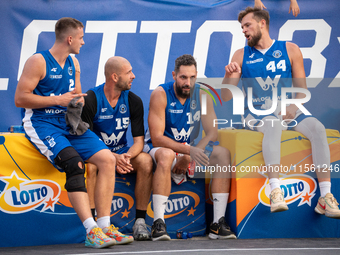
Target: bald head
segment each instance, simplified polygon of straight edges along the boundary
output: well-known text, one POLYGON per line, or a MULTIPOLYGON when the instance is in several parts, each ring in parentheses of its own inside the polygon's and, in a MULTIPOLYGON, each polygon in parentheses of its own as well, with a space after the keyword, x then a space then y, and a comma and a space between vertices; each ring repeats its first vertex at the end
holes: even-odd
POLYGON ((105 65, 105 71, 104 69, 106 79, 110 77, 113 73, 120 75, 122 71, 122 67, 127 64, 130 65, 129 61, 126 59, 122 57, 118 56, 115 56, 108 59, 105 65))

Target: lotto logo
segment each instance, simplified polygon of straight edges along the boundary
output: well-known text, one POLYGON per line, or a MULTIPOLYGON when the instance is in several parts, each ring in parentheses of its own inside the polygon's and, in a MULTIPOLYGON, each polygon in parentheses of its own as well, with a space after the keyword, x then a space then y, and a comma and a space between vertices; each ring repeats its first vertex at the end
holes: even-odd
MULTIPOLYGON (((311 207, 311 199, 315 196, 316 186, 316 181, 311 176, 300 174, 295 175, 290 175, 289 177, 285 177, 280 179, 281 185, 280 187, 283 192, 286 203, 289 204, 293 203, 296 201, 300 200, 299 206, 304 205, 302 204, 307 204, 311 207)), ((259 198, 260 202, 266 206, 270 206, 270 201, 269 197, 270 195, 270 191, 269 180, 267 179, 265 183, 262 187, 259 192, 259 198)))
POLYGON ((10 177, 5 176, 0 178, 0 183, 4 184, 4 188, 0 194, 0 210, 7 213, 12 214, 18 214, 31 211, 31 210, 38 209, 42 212, 48 209, 54 212, 55 205, 58 201, 61 190, 59 185, 55 181, 41 179, 37 180, 30 180, 19 178, 14 170, 10 177))

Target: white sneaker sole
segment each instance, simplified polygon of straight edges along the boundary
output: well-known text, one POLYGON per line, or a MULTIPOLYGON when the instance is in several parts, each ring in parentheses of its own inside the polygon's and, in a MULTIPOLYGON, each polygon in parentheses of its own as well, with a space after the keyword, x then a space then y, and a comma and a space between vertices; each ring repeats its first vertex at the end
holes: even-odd
POLYGON ((152 241, 167 241, 171 240, 170 236, 169 236, 165 234, 159 237, 155 237, 157 238, 152 237, 152 241))

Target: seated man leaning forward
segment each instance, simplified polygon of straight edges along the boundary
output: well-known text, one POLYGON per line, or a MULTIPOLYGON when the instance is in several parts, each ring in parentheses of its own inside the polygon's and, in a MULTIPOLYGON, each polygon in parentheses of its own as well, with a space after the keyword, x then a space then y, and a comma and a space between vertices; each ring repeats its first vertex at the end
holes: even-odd
POLYGON ((23 120, 26 136, 39 151, 59 170, 66 173, 66 180, 65 187, 70 201, 86 230, 86 237, 85 246, 96 248, 108 247, 116 243, 112 233, 109 218, 115 179, 115 168, 116 160, 101 140, 91 131, 86 128, 79 135, 75 135, 73 131, 67 124, 65 117, 68 105, 79 97, 78 101, 82 103, 85 94, 81 93, 80 74, 80 68, 78 60, 69 54, 78 54, 82 45, 84 45, 83 34, 83 24, 78 20, 71 18, 62 18, 55 24, 55 42, 51 49, 34 54, 27 60, 17 86, 15 97, 15 103, 17 107, 25 108, 25 116, 23 120), (84 174, 85 170, 84 160, 98 166, 98 189, 96 189, 96 202, 101 206, 97 208, 98 216, 98 225, 93 219, 91 214, 88 195, 86 191, 84 174))
MULTIPOLYGON (((152 240, 170 240, 164 220, 164 214, 167 201, 171 191, 171 172, 178 174, 186 174, 190 160, 195 160, 196 164, 202 165, 223 166, 229 166, 230 162, 230 154, 227 149, 219 146, 214 146, 210 159, 204 154, 204 149, 210 140, 215 142, 217 138, 217 126, 213 127, 213 121, 216 117, 211 98, 207 96, 207 115, 200 115, 200 92, 199 85, 195 85, 197 74, 197 65, 195 59, 190 55, 183 55, 176 59, 175 65, 175 69, 172 73, 175 82, 170 82, 159 86, 151 93, 148 121, 149 128, 146 135, 146 144, 143 151, 148 151, 154 161, 157 165, 153 179, 153 197, 154 220, 151 233, 152 240), (198 137, 200 126, 200 118, 206 136, 202 139, 194 146, 194 140, 198 137), (191 104, 195 99, 196 107, 191 104), (176 157, 176 153, 184 155, 176 157), (191 103, 190 95, 194 98, 191 103), (195 112, 191 112, 191 105, 195 112), (184 132, 184 136, 180 135, 184 132)), ((210 226, 209 238, 215 239, 236 238, 235 234, 231 231, 224 218, 229 195, 230 183, 230 172, 215 172, 213 176, 212 187, 214 218, 213 222, 210 226)))
MULTIPOLYGON (((129 61, 122 57, 115 56, 108 59, 105 65, 105 75, 106 79, 105 83, 87 91, 87 95, 85 98, 85 105, 82 114, 82 119, 90 125, 90 129, 94 131, 105 143, 115 157, 117 164, 116 171, 120 174, 124 174, 136 172, 136 184, 135 188, 136 206, 136 220, 133 227, 133 236, 135 240, 150 240, 150 233, 146 227, 145 220, 146 212, 151 193, 152 173, 153 162, 149 154, 142 152, 144 144, 144 113, 142 100, 139 97, 129 90, 135 77, 132 71, 129 61), (132 146, 128 147, 126 136, 127 130, 131 120, 131 130, 134 142, 132 146)), ((97 168, 94 164, 88 164, 87 169, 87 186, 93 215, 95 214, 95 210, 99 205, 94 203, 96 200, 94 196, 95 192, 98 188, 98 181, 96 184, 97 168)), ((117 245, 133 241, 133 238, 121 234, 115 228, 117 245)))

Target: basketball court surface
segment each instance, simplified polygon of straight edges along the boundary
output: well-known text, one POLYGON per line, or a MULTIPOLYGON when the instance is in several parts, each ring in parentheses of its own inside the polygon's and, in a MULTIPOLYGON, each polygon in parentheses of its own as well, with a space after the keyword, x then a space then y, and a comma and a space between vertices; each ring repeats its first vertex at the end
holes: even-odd
POLYGON ((270 254, 306 254, 310 255, 317 254, 340 254, 340 243, 339 239, 335 238, 287 239, 248 239, 226 240, 209 240, 208 237, 196 237, 191 239, 174 239, 170 241, 159 241, 155 242, 149 241, 136 241, 130 244, 124 245, 118 245, 108 248, 100 249, 86 248, 84 243, 41 246, 20 247, 0 248, 0 255, 14 254, 27 255, 54 255, 58 254, 73 255, 102 254, 108 255, 111 254, 150 254, 154 255, 181 254, 210 254, 214 255, 221 254, 259 254, 263 255, 270 254))

